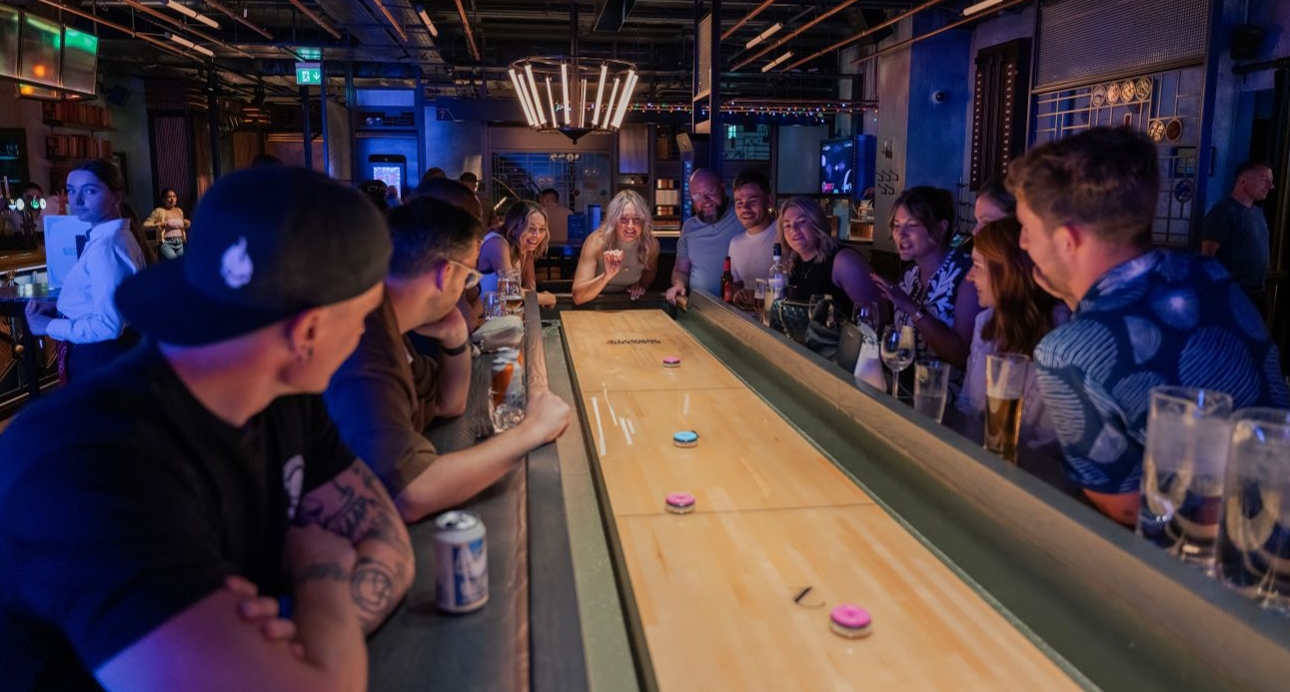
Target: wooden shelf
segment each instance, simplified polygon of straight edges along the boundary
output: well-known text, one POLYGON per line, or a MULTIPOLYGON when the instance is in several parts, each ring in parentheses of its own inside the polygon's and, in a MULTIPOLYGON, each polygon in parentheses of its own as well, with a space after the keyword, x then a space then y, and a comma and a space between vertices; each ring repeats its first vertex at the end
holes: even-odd
POLYGON ((52 127, 89 132, 108 132, 115 131, 115 128, 108 126, 99 126, 51 120, 43 120, 44 124, 52 127))

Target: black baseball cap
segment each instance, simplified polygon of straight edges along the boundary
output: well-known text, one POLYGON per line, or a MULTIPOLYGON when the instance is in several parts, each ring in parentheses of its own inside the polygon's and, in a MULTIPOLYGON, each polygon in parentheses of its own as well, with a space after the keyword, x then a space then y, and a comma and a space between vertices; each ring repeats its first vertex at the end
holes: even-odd
POLYGON ((194 212, 187 249, 180 258, 163 261, 129 278, 118 287, 114 300, 128 323, 140 332, 162 343, 187 346, 206 345, 240 336, 309 309, 351 300, 385 279, 393 248, 383 216, 363 194, 314 171, 284 166, 251 168, 222 177, 207 192, 194 212))

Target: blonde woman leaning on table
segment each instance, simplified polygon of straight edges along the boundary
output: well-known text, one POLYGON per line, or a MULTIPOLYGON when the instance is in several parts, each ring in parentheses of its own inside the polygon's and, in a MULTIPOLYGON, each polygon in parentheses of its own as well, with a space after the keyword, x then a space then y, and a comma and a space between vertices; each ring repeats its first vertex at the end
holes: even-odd
POLYGON ((587 238, 583 245, 572 288, 574 303, 579 304, 588 302, 602 293, 627 293, 633 301, 642 296, 656 277, 660 243, 652 236, 652 222, 647 204, 640 194, 631 190, 624 190, 616 195, 608 205, 606 222, 587 238))
POLYGON ((177 193, 172 188, 163 188, 161 192, 162 206, 155 209, 142 225, 145 230, 156 231, 158 238, 158 253, 162 259, 172 259, 182 256, 187 241, 186 232, 190 225, 189 221, 184 218, 184 213, 177 205, 177 193))
POLYGON ((66 276, 57 302, 33 301, 28 304, 26 315, 31 333, 40 336, 47 335, 68 344, 64 373, 67 380, 78 379, 109 362, 135 342, 112 299, 119 283, 146 267, 149 256, 141 241, 142 230, 133 227, 121 212, 124 182, 118 169, 109 161, 93 159, 70 171, 66 182, 69 212, 91 225, 83 252, 66 276))
MULTIPOLYGON (((545 256, 549 243, 548 221, 546 213, 541 206, 533 202, 520 201, 510 206, 505 216, 501 232, 488 232, 481 246, 477 268, 484 276, 481 285, 484 291, 497 291, 497 271, 510 269, 520 271, 522 289, 536 291, 536 278, 535 261, 538 256, 545 256)), ((537 293, 540 307, 551 307, 555 306, 555 296, 548 292, 537 293)))

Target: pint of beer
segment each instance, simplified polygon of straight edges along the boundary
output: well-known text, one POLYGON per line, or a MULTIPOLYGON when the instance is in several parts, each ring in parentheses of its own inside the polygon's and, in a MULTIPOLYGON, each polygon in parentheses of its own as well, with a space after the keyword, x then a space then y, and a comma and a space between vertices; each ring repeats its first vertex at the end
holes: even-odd
POLYGON ((998 454, 1007 461, 1015 463, 1020 430, 1024 391, 1030 367, 1030 358, 1022 354, 1003 353, 986 357, 986 373, 987 397, 984 445, 986 450, 998 454))

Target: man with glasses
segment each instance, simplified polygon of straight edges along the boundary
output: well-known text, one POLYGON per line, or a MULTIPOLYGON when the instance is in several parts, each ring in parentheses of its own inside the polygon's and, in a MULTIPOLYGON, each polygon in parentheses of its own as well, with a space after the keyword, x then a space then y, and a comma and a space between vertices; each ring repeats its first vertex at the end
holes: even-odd
POLYGON ((391 211, 387 220, 394 246, 382 304, 366 318, 366 330, 357 348, 332 379, 324 398, 346 444, 370 465, 389 492, 403 520, 413 522, 466 501, 504 475, 529 451, 558 437, 569 423, 569 406, 546 390, 531 392, 522 424, 469 448, 440 455, 423 431, 433 419, 460 416, 466 409, 471 380, 471 357, 466 321, 456 306, 464 290, 477 286, 481 275, 474 267, 480 250, 480 221, 465 210, 429 196, 421 196, 391 211), (439 347, 435 360, 416 352, 407 334, 413 332, 438 341, 439 347))
POLYGON ((700 290, 713 295, 720 296, 720 279, 723 269, 723 260, 729 250, 731 239, 743 231, 743 226, 728 201, 720 174, 710 169, 697 169, 689 178, 689 191, 695 215, 685 221, 677 247, 677 256, 671 277, 672 285, 664 294, 669 303, 675 304, 677 297, 686 295, 688 290, 700 290))

